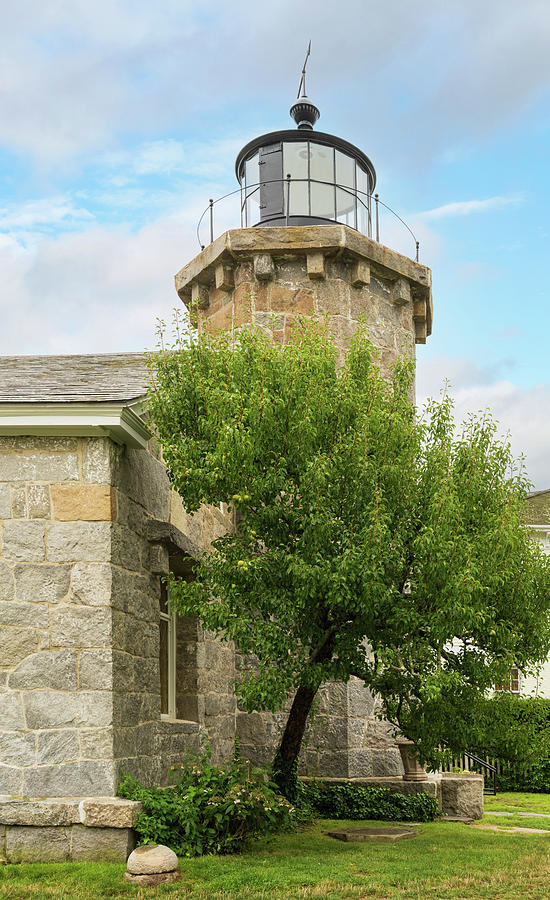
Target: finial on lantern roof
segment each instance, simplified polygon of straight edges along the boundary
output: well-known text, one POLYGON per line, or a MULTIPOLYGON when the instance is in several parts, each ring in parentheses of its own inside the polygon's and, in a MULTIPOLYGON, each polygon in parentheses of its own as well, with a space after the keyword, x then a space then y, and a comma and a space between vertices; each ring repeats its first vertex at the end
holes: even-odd
POLYGON ((320 117, 320 111, 310 99, 306 96, 306 69, 307 63, 311 50, 311 39, 308 46, 303 66, 297 94, 297 99, 290 109, 290 115, 295 121, 299 129, 312 130, 314 125, 320 117))

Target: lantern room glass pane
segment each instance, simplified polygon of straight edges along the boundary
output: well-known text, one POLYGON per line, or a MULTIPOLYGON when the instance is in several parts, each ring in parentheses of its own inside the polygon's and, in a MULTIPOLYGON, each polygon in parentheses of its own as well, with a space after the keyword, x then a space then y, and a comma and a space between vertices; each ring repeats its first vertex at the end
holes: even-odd
POLYGON ((334 148, 317 144, 310 142, 311 216, 335 220, 334 152, 334 148))
POLYGON ((337 150, 335 155, 336 159, 336 185, 352 189, 355 189, 355 165, 354 160, 350 157, 337 150))
POLYGON ((372 234, 369 225, 369 220, 370 202, 368 176, 366 172, 356 163, 357 195, 358 219, 358 230, 363 233, 368 235, 372 234))
MULTIPOLYGON (((309 146, 307 142, 283 143, 283 173, 285 181, 289 173, 291 177, 290 192, 289 216, 309 216, 309 194, 307 181, 309 168, 309 146)), ((287 186, 285 182, 284 201, 286 211, 287 186)))
POLYGON ((345 154, 337 150, 335 154, 336 168, 336 183, 338 186, 336 190, 336 214, 337 220, 352 227, 356 227, 355 205, 356 207, 355 192, 355 164, 353 159, 345 154))
POLYGON ((308 165, 309 151, 307 142, 299 142, 295 143, 283 143, 283 173, 285 180, 288 173, 291 175, 291 179, 307 179, 308 175, 308 165))
POLYGON ((245 210, 245 217, 244 221, 245 227, 250 227, 258 221, 259 215, 260 190, 258 186, 259 180, 259 157, 257 152, 245 162, 245 193, 246 197, 245 210))
POLYGON ((334 220, 335 216, 335 205, 334 186, 321 184, 312 181, 311 186, 311 216, 334 220))
POLYGON ((310 142, 310 179, 320 181, 334 183, 334 151, 332 147, 321 145, 310 142))

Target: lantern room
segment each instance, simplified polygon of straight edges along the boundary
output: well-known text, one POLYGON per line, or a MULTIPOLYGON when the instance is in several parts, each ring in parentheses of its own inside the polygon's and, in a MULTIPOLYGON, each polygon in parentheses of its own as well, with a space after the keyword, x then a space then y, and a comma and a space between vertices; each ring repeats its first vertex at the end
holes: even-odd
POLYGON ((296 129, 278 131, 263 135, 249 142, 240 152, 236 161, 236 173, 241 189, 241 213, 244 227, 324 224, 340 222, 372 237, 371 199, 377 181, 373 164, 363 152, 350 143, 338 137, 313 130, 320 113, 318 109, 307 96, 301 96, 289 110, 296 123, 296 129))

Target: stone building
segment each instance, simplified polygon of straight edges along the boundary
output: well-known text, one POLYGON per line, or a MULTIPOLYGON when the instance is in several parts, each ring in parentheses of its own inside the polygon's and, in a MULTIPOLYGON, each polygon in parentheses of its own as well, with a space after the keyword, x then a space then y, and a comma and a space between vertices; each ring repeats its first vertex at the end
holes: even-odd
MULTIPOLYGON (((231 644, 214 640, 192 620, 178 619, 170 612, 162 579, 170 571, 191 578, 194 558, 231 525, 223 509, 206 507, 189 517, 171 486, 146 420, 147 367, 142 353, 93 356, 3 358, 0 375, 0 854, 11 860, 125 858, 133 843, 132 826, 138 804, 114 799, 121 773, 131 773, 149 784, 162 783, 170 766, 207 734, 218 760, 231 754, 236 734, 252 761, 270 759, 280 734, 282 717, 239 711, 232 691, 239 658, 231 644)), ((179 298, 199 311, 199 328, 237 328, 248 320, 271 329, 275 340, 286 341, 297 315, 327 315, 342 355, 361 317, 365 319, 386 370, 401 352, 414 353, 414 343, 424 343, 431 328, 431 274, 427 267, 387 248, 370 236, 374 168, 362 152, 337 138, 310 130, 316 109, 305 98, 293 108, 299 128, 261 137, 243 149, 237 162, 247 217, 252 196, 258 196, 260 221, 222 234, 176 275, 179 298), (312 163, 319 150, 324 166, 319 179, 312 163), (327 181, 335 203, 323 213, 327 181), (292 179, 305 190, 290 191, 292 179), (282 179, 283 165, 293 177, 282 179)), ((302 755, 302 772, 332 777, 351 777, 406 788, 399 753, 389 727, 374 717, 374 700, 359 682, 324 685, 302 755)), ((436 793, 433 780, 421 786, 436 793)))

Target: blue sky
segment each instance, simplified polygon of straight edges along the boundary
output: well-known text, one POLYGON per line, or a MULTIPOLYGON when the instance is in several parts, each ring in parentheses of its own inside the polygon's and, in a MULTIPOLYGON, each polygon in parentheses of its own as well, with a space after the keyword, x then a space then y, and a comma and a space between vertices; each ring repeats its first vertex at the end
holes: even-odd
MULTIPOLYGON (((380 197, 405 218, 421 240, 421 259, 434 270, 434 334, 418 352, 418 399, 438 392, 445 377, 450 379, 459 417, 488 406, 511 435, 516 454, 526 452, 528 471, 538 488, 550 486, 550 442, 548 353, 550 282, 547 274, 550 136, 550 7, 547 0, 461 0, 371 3, 349 0, 336 3, 246 2, 107 0, 22 0, 3 12, 3 54, 0 99, 0 303, 2 307, 1 354, 140 350, 154 345, 155 317, 167 318, 177 302, 171 276, 197 252, 195 223, 209 199, 234 188, 234 158, 242 145, 260 133, 291 125, 287 112, 295 94, 307 40, 312 39, 307 91, 321 108, 320 128, 354 142, 370 156, 377 170, 380 197)), ((393 224, 382 222, 381 240, 412 256, 412 247, 393 224)), ((233 207, 220 208, 218 226, 235 224, 233 207)))

